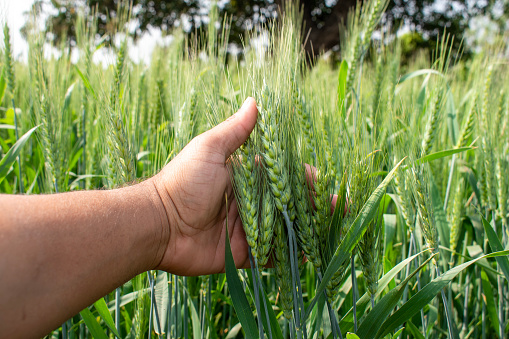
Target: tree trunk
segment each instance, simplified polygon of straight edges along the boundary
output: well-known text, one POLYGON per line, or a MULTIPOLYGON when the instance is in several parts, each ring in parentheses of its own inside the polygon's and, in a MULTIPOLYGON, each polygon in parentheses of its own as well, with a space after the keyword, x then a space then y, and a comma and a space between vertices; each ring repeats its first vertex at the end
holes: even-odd
MULTIPOLYGON (((330 8, 331 12, 325 16, 325 20, 321 23, 318 23, 311 14, 315 6, 316 1, 312 0, 300 0, 299 2, 303 12, 303 37, 305 40, 305 49, 309 56, 313 57, 317 56, 323 52, 331 49, 340 43, 340 25, 346 21, 349 11, 357 4, 358 0, 337 0, 337 3, 330 8)), ((288 0, 276 0, 275 2, 282 8, 284 8, 283 3, 288 0)))

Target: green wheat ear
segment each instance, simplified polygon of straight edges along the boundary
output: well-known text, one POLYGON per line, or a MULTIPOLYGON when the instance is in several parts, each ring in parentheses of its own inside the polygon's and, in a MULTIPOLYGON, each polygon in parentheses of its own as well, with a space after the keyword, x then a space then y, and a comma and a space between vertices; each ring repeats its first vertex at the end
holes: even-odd
POLYGON ((262 150, 261 154, 263 159, 264 168, 268 179, 268 184, 273 195, 275 204, 277 208, 280 212, 286 212, 289 208, 291 200, 291 191, 288 173, 283 160, 283 152, 277 122, 277 113, 279 108, 279 104, 270 92, 266 85, 258 99, 258 110, 259 112, 258 125, 260 132, 260 137, 262 150))
POLYGON ((452 206, 451 211, 449 215, 450 231, 450 246, 452 252, 456 252, 457 247, 461 231, 462 218, 465 210, 464 205, 465 180, 462 176, 456 184, 457 188, 454 197, 452 206))
POLYGON ((260 179, 259 168, 255 163, 255 149, 250 138, 240 149, 240 159, 236 159, 233 163, 233 173, 236 186, 236 195, 240 210, 241 217, 246 235, 247 241, 255 257, 259 257, 258 250, 259 222, 259 181, 260 179))
POLYGON ((428 182, 426 180, 426 173, 429 173, 425 166, 415 167, 410 168, 413 181, 413 189, 414 197, 416 201, 419 224, 429 248, 433 250, 433 252, 438 252, 438 233, 434 219, 433 208, 431 201, 430 191, 428 182))
POLYGON ((267 264, 275 227, 276 217, 278 213, 273 202, 273 199, 268 185, 265 182, 262 189, 262 195, 260 203, 260 209, 259 232, 257 249, 257 255, 258 263, 260 268, 267 264))
POLYGON ((313 226, 314 224, 312 218, 312 207, 310 203, 309 191, 306 180, 305 166, 299 163, 293 169, 293 191, 295 202, 297 216, 296 221, 296 232, 301 246, 307 258, 316 268, 320 268, 322 265, 322 260, 321 260, 319 239, 316 230, 313 226))
POLYGON ((7 80, 7 88, 12 95, 14 95, 15 85, 14 60, 12 54, 12 47, 11 42, 10 31, 9 27, 6 23, 4 26, 4 46, 5 48, 4 53, 6 69, 7 80))

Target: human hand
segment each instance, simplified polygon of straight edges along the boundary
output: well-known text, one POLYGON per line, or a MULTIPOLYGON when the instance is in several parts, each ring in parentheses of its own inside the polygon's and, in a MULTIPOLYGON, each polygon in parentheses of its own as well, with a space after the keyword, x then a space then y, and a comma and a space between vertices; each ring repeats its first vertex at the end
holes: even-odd
POLYGON ((190 276, 217 273, 223 271, 225 266, 225 247, 226 217, 228 217, 229 234, 233 256, 238 267, 249 267, 248 246, 235 200, 226 162, 229 156, 247 140, 256 123, 257 111, 255 100, 249 97, 238 112, 219 125, 195 138, 157 175, 151 179, 161 199, 168 221, 161 226, 169 228, 169 236, 161 242, 162 249, 157 253, 163 253, 158 268, 176 274, 190 276), (225 193, 228 197, 228 206, 226 206, 225 193))

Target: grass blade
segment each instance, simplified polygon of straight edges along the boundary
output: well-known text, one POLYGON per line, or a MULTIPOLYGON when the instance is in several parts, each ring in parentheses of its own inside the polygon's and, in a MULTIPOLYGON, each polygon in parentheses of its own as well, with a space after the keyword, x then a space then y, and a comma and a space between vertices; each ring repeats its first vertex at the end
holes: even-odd
MULTIPOLYGON (((379 296, 385 289, 397 274, 418 256, 425 252, 425 250, 402 261, 395 266, 380 279, 378 283, 378 289, 375 298, 379 296)), ((340 326, 343 330, 347 331, 351 331, 353 328, 353 308, 351 308, 345 316, 341 319, 340 326)), ((364 314, 369 303, 370 298, 367 292, 357 301, 357 316, 359 317, 364 314)))
POLYGON ((108 339, 107 335, 106 334, 99 323, 88 308, 86 308, 80 312, 80 314, 83 319, 93 338, 98 339, 108 339))
POLYGON ((340 66, 338 78, 338 101, 337 101, 340 113, 342 118, 344 119, 345 110, 344 107, 344 103, 346 92, 346 83, 348 71, 348 62, 345 60, 343 60, 340 66))
POLYGON ((23 147, 33 133, 39 126, 36 126, 27 132, 14 144, 0 161, 0 184, 9 172, 10 167, 14 164, 23 147))
MULTIPOLYGON (((504 249, 497 235, 488 221, 487 221, 481 213, 482 223, 488 239, 489 244, 493 251, 503 251, 504 249)), ((507 281, 509 281, 509 261, 507 257, 495 257, 507 281)))
POLYGON ((380 329, 375 338, 380 338, 393 331, 406 321, 410 319, 440 293, 441 290, 464 269, 475 263, 477 261, 483 258, 497 257, 509 255, 509 250, 497 252, 480 257, 455 267, 436 278, 426 285, 409 300, 399 309, 388 318, 380 327, 380 329))
POLYGON ((241 282, 239 278, 231 250, 228 228, 228 221, 226 221, 225 244, 225 268, 226 276, 233 305, 246 336, 246 338, 258 338, 257 326, 252 311, 241 282))
POLYGON ((168 277, 166 272, 162 271, 158 271, 155 284, 155 307, 157 308, 157 312, 159 320, 159 324, 155 324, 155 316, 154 319, 154 328, 159 335, 164 334, 166 330, 166 324, 168 316, 168 310, 169 290, 168 277))
POLYGON ((467 151, 476 149, 478 147, 461 147, 459 148, 444 150, 428 154, 416 160, 416 164, 421 164, 435 160, 443 158, 467 151))
POLYGON ((379 328, 379 324, 385 320, 401 298, 408 283, 421 269, 425 267, 436 254, 429 258, 421 265, 416 269, 402 282, 398 286, 387 293, 368 314, 361 324, 361 325, 356 333, 362 338, 374 338, 379 328))
POLYGON ((100 316, 111 331, 119 338, 120 338, 120 336, 116 328, 112 317, 104 298, 102 298, 97 301, 94 304, 95 309, 97 310, 100 316))
MULTIPOLYGON (((498 313, 496 307, 495 298, 494 298, 492 285, 490 283, 487 275, 485 271, 481 269, 481 275, 482 291, 485 296, 485 300, 490 322, 491 323, 495 333, 499 331, 500 322, 499 324, 498 313)), ((495 289, 496 291, 496 286, 495 289)))

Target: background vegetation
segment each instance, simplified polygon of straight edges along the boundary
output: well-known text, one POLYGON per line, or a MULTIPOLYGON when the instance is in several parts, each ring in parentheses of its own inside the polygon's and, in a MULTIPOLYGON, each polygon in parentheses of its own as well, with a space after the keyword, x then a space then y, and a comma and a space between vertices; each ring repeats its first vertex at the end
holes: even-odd
MULTIPOLYGON (((482 1, 460 0, 449 1, 437 0, 395 0, 388 3, 387 9, 383 17, 384 27, 394 30, 403 27, 417 35, 413 41, 414 49, 419 48, 433 49, 444 30, 456 38, 454 43, 456 50, 468 31, 473 19, 480 18, 489 20, 501 31, 505 30, 509 16, 509 2, 505 0, 492 0, 482 1)), ((115 34, 118 7, 123 2, 118 0, 99 1, 95 0, 52 0, 49 7, 43 8, 44 0, 36 0, 33 6, 34 12, 39 13, 44 10, 51 13, 46 23, 46 31, 50 40, 57 45, 66 40, 72 44, 76 44, 76 28, 74 24, 79 13, 85 12, 87 16, 96 17, 97 23, 97 34, 101 35, 115 34)), ((200 0, 172 1, 134 0, 132 17, 136 20, 131 32, 136 39, 150 28, 157 28, 169 34, 174 27, 182 27, 187 34, 192 34, 198 29, 206 27, 209 21, 210 2, 200 0)), ((299 0, 294 2, 295 6, 302 9, 304 28, 302 38, 306 52, 316 56, 326 51, 339 51, 340 39, 338 32, 340 25, 346 24, 348 12, 359 2, 364 4, 367 0, 299 0)), ((219 18, 229 17, 229 42, 241 46, 241 37, 247 32, 261 25, 271 25, 272 19, 278 18, 278 7, 284 10, 287 0, 218 1, 219 18)))

